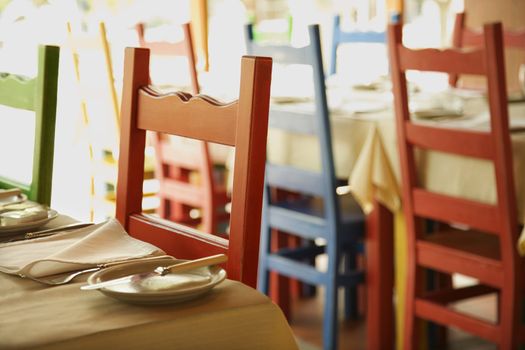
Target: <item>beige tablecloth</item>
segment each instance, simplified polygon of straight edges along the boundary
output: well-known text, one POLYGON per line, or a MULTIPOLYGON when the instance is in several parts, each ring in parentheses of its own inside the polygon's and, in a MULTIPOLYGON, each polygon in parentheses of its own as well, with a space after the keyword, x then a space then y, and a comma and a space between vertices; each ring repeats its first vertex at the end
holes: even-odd
POLYGON ((0 349, 128 349, 207 349, 298 349, 292 333, 280 309, 265 296, 253 289, 238 282, 227 280, 199 299, 178 304, 155 306, 141 306, 129 305, 106 296, 97 291, 83 291, 79 289, 81 282, 55 287, 45 286, 35 282, 0 273, 0 349))
MULTIPOLYGON (((267 297, 254 289, 236 281, 226 280, 198 299, 177 304, 146 306, 127 304, 96 291, 81 291, 79 287, 85 283, 86 276, 65 285, 49 286, 16 276, 0 273, 0 349, 116 349, 153 349, 298 349, 293 334, 281 310, 267 297)), ((60 216, 46 226, 53 227, 74 221, 66 216, 60 216)))

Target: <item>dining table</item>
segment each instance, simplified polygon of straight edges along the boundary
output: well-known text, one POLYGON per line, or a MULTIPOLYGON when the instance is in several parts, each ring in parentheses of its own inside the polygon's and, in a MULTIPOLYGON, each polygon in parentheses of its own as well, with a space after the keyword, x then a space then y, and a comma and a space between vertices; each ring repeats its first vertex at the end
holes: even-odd
MULTIPOLYGON (((103 222, 46 237, 10 242, 0 230, 0 271, 9 273, 0 273, 0 349, 229 349, 298 349, 295 338, 280 308, 267 297, 256 290, 241 283, 227 278, 206 292, 194 298, 174 300, 166 302, 137 303, 95 290, 80 290, 81 286, 85 285, 89 274, 82 274, 68 283, 57 285, 49 285, 18 276, 26 273, 43 274, 45 269, 56 268, 53 263, 74 260, 83 268, 89 267, 86 261, 93 262, 104 257, 126 257, 125 252, 130 251, 141 254, 135 256, 162 254, 161 250, 149 244, 130 237, 114 218, 103 222), (45 263, 35 270, 37 265, 29 264, 18 275, 14 267, 15 263, 9 264, 6 259, 8 255, 28 255, 32 251, 45 251, 53 244, 59 244, 60 250, 45 256, 45 263), (89 252, 90 257, 79 258, 89 252)), ((74 218, 58 213, 56 217, 37 230, 58 227, 77 222, 74 218)))
MULTIPOLYGON (((402 331, 404 308, 407 239, 402 207, 400 166, 398 157, 393 97, 388 77, 380 77, 372 81, 350 83, 340 76, 328 77, 326 84, 331 126, 333 152, 336 176, 347 181, 347 185, 338 188, 338 194, 351 193, 367 215, 367 233, 365 238, 367 303, 366 311, 368 328, 373 327, 380 332, 380 337, 372 337, 369 332, 367 339, 368 348, 402 348, 402 331)), ((495 177, 492 164, 487 161, 432 151, 417 150, 418 174, 423 186, 431 191, 488 203, 496 203, 495 177)), ((418 122, 445 128, 464 128, 474 130, 486 130, 489 126, 487 96, 480 91, 451 88, 441 84, 419 85, 416 80, 409 82, 409 92, 413 101, 410 106, 412 117, 418 122)), ((318 172, 321 168, 318 142, 314 137, 294 134, 279 130, 272 130, 270 122, 267 157, 274 163, 318 172)), ((525 183, 523 175, 525 171, 525 96, 513 96, 508 105, 513 154, 518 215, 522 225, 525 218, 525 183)), ((291 109, 302 112, 313 111, 314 106, 309 95, 302 90, 293 95, 276 95, 272 104, 273 109, 291 109)), ((525 232, 517 243, 520 253, 525 254, 525 232)))

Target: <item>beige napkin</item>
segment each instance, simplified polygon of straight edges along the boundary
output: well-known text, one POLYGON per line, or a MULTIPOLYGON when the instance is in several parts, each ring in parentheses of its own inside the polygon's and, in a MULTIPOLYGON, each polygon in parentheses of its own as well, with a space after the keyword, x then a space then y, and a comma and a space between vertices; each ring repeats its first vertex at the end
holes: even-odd
POLYGON ((46 237, 3 244, 0 245, 0 271, 10 274, 17 274, 38 277, 91 267, 101 263, 138 258, 154 255, 163 255, 164 251, 152 245, 129 236, 117 220, 110 219, 101 223, 77 230, 61 233, 46 237))

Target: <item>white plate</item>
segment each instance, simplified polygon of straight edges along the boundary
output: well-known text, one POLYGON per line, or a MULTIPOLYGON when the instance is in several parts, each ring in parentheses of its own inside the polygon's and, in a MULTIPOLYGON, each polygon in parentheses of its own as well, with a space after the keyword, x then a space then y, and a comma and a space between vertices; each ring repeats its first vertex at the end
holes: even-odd
POLYGON ((37 228, 44 225, 50 221, 58 216, 58 212, 53 209, 47 209, 48 217, 39 220, 13 225, 0 225, 0 234, 11 233, 16 233, 20 232, 27 231, 37 228))
POLYGON ((19 203, 23 202, 27 200, 27 196, 25 194, 21 193, 19 194, 3 198, 0 198, 0 209, 4 206, 12 204, 19 203))
MULTIPOLYGON (((226 277, 226 271, 217 266, 196 269, 183 274, 169 274, 165 276, 153 277, 161 280, 146 279, 140 284, 129 283, 98 289, 104 294, 122 301, 135 304, 161 304, 176 303, 191 300, 199 297, 210 291, 214 286, 222 282, 226 277), (165 284, 176 279, 176 281, 166 286, 165 284)), ((88 284, 92 284, 109 280, 137 273, 152 271, 158 266, 173 264, 175 262, 182 262, 185 260, 174 260, 170 258, 152 261, 133 262, 104 269, 93 274, 87 279, 88 284)))
POLYGON ((457 111, 459 110, 441 108, 437 107, 437 108, 422 109, 414 111, 412 113, 416 118, 421 119, 439 119, 454 118, 461 117, 464 115, 462 111, 457 111))

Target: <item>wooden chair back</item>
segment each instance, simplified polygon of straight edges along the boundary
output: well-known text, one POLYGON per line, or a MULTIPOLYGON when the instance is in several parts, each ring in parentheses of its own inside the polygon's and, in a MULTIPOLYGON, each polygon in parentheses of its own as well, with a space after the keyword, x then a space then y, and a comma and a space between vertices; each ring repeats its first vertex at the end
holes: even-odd
MULTIPOLYGON (((509 128, 503 47, 503 35, 501 22, 484 25, 483 46, 473 50, 450 49, 446 50, 429 49, 413 50, 402 45, 402 26, 390 25, 388 30, 389 50, 393 85, 398 143, 401 167, 404 212, 406 220, 408 238, 409 282, 420 276, 419 267, 425 266, 449 273, 456 272, 473 276, 481 283, 501 290, 500 315, 500 326, 461 316, 457 312, 437 310, 434 303, 423 301, 421 291, 407 297, 407 314, 427 317, 456 326, 498 343, 505 349, 511 342, 516 316, 508 313, 517 303, 516 285, 519 277, 520 263, 516 247, 518 236, 511 142, 509 128), (475 131, 463 129, 442 128, 419 124, 413 121, 410 115, 405 72, 409 70, 427 71, 458 74, 469 74, 485 76, 488 82, 488 96, 490 112, 490 131, 475 131), (477 158, 492 162, 494 166, 497 204, 488 204, 429 191, 422 186, 418 178, 414 153, 415 149, 430 150, 477 158), (495 256, 487 257, 484 251, 474 253, 459 253, 459 249, 448 249, 442 245, 434 244, 427 239, 421 221, 423 217, 442 222, 456 224, 484 233, 486 237, 497 237, 496 245, 489 247, 495 250, 495 256)), ((464 241, 462 247, 474 249, 480 242, 464 241)), ((406 328, 417 329, 409 325, 413 321, 407 321, 406 328)), ((406 289, 413 293, 412 288, 418 288, 413 285, 406 289)), ((460 297, 462 293, 456 293, 455 298, 460 297)), ((404 343, 409 347, 415 343, 404 343)), ((462 231, 450 237, 457 237, 462 231)))
MULTIPOLYGON (((484 35, 482 30, 473 29, 466 26, 466 13, 462 12, 456 14, 455 18, 452 41, 452 46, 455 48, 479 47, 484 45, 484 35)), ((520 50, 525 54, 525 26, 524 29, 518 30, 504 30, 503 34, 504 48, 512 48, 520 50)), ((449 76, 449 85, 456 87, 458 82, 459 77, 458 74, 451 73, 449 76)))
POLYGON ((0 104, 13 108, 35 112, 35 129, 27 132, 35 133, 32 166, 32 175, 30 183, 23 183, 18 180, 0 176, 0 188, 6 189, 13 188, 19 188, 27 195, 30 200, 50 206, 51 198, 56 116, 58 75, 59 65, 59 47, 53 46, 39 46, 38 51, 38 67, 37 76, 31 78, 5 73, 0 73, 0 104))
POLYGON ((223 104, 210 97, 179 92, 162 95, 149 88, 149 50, 140 48, 127 48, 125 54, 124 86, 122 108, 122 124, 117 195, 117 218, 131 235, 156 245, 177 258, 190 259, 218 253, 226 253, 229 258, 226 268, 229 277, 255 287, 257 272, 261 213, 271 74, 272 59, 261 57, 243 57, 241 65, 241 79, 239 99, 229 104, 223 104), (228 239, 205 233, 147 214, 143 214, 141 204, 146 134, 147 130, 233 146, 235 150, 230 227, 228 239))
POLYGON ((336 73, 337 67, 337 52, 339 45, 346 43, 373 43, 386 44, 386 31, 377 32, 379 31, 344 31, 341 27, 341 20, 340 15, 336 15, 333 19, 332 40, 331 45, 330 68, 329 74, 332 75, 336 73))

